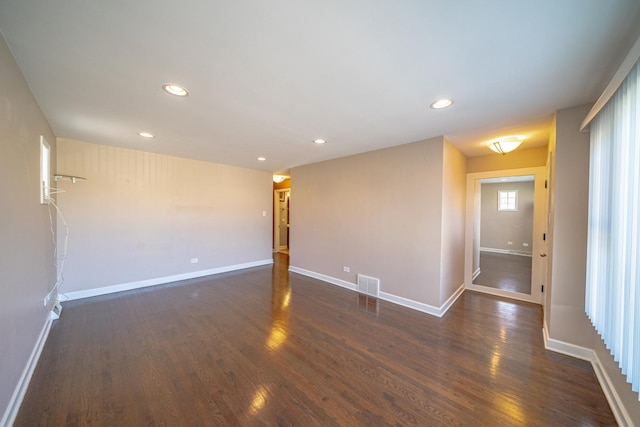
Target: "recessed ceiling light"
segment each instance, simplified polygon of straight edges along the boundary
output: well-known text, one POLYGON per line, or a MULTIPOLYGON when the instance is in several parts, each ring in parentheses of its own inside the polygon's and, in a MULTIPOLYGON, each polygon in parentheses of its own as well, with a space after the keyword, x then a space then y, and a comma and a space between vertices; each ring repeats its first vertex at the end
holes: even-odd
POLYGON ((145 138, 154 138, 154 135, 148 132, 139 132, 138 135, 145 138))
POLYGON ((266 161, 266 158, 264 157, 258 157, 257 160, 260 161, 266 161))
POLYGON ((164 84, 162 87, 166 92, 172 95, 183 97, 188 96, 189 93, 186 88, 176 84, 164 84))
POLYGON ((315 144, 322 145, 320 144, 324 144, 327 142, 323 139, 316 139, 312 142, 315 144))
POLYGON ((450 99, 441 99, 432 103, 430 106, 433 109, 440 109, 448 107, 454 102, 450 99))

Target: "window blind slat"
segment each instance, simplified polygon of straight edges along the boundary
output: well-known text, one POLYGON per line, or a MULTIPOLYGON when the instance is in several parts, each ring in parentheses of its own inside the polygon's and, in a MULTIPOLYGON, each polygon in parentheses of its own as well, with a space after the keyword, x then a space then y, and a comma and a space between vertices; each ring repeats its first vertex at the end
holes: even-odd
POLYGON ((640 390, 640 180, 640 69, 637 62, 615 94, 596 116, 591 124, 589 221, 587 257, 587 286, 585 309, 591 321, 636 392, 640 390))

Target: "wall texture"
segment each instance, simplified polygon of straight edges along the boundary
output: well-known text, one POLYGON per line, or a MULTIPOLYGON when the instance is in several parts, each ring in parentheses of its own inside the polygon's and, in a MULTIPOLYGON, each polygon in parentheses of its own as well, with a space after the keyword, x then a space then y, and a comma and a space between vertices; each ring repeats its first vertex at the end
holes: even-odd
POLYGON ((58 170, 63 174, 85 176, 88 180, 73 184, 66 180, 58 184, 67 191, 59 196, 59 204, 71 229, 63 292, 76 292, 271 259, 272 201, 272 179, 269 173, 145 152, 61 139, 58 143, 58 170), (198 263, 191 263, 192 258, 198 258, 198 263))
POLYGON ((627 412, 635 425, 640 425, 640 404, 637 393, 633 392, 623 376, 617 364, 606 348, 585 314, 585 289, 588 206, 589 156, 589 134, 580 132, 579 127, 590 108, 590 104, 557 111, 556 115, 555 130, 549 149, 554 150, 551 187, 552 217, 551 279, 545 319, 548 323, 550 338, 594 350, 601 362, 601 367, 608 375, 627 412))
POLYGON ((55 156, 56 140, 4 40, 0 37, 0 194, 2 201, 0 212, 1 233, 0 244, 0 289, 3 303, 0 313, 0 421, 6 415, 13 394, 46 322, 50 307, 43 307, 43 299, 55 282, 54 253, 48 207, 39 203, 40 193, 39 180, 40 135, 44 135, 52 150, 51 168, 55 173, 55 156))
POLYGON ((381 279, 381 291, 422 303, 437 307, 451 295, 445 295, 456 281, 458 288, 462 283, 463 266, 458 266, 464 259, 462 250, 458 258, 457 252, 464 247, 464 158, 457 149, 439 137, 428 140, 300 167, 292 169, 291 222, 291 266, 355 284, 357 272, 381 279), (446 198, 446 208, 456 210, 462 203, 462 211, 443 226, 443 198, 446 198), (455 166, 444 176, 443 161, 445 156, 455 166), (443 238, 456 240, 445 247, 443 259, 443 238), (443 195, 444 188, 452 190, 452 195, 443 195), (345 266, 351 268, 349 273, 342 271, 345 266), (440 285, 443 278, 445 283, 442 290, 440 285))
POLYGON ((441 256, 440 299, 440 306, 464 283, 465 222, 466 202, 466 158, 455 146, 445 139, 443 146, 443 170, 441 256))
POLYGON ((467 159, 467 173, 485 172, 489 171, 513 169, 545 166, 547 159, 547 146, 526 149, 520 148, 504 155, 493 153, 481 156, 471 157, 467 159))
POLYGON ((593 330, 584 311, 588 204, 589 156, 589 134, 579 132, 580 124, 590 109, 590 105, 581 106, 558 111, 556 115, 556 133, 555 178, 553 182, 554 218, 552 243, 553 247, 553 264, 551 282, 551 302, 549 332, 553 338, 580 346, 591 347, 593 340, 593 330))
POLYGON ((528 182, 498 183, 481 183, 481 229, 480 246, 484 248, 513 251, 515 252, 531 254, 533 246, 533 218, 534 196, 534 181, 528 182), (506 191, 509 190, 518 190, 518 211, 498 211, 498 191, 506 191), (507 245, 510 240, 513 245, 507 245), (522 246, 526 242, 528 246, 522 246))

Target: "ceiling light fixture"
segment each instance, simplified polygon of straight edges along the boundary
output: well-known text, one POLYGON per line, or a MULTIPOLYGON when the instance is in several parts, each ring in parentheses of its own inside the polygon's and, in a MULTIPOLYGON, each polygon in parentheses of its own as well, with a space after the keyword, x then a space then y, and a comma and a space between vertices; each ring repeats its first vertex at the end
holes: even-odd
POLYGON ((258 157, 257 160, 262 162, 267 160, 266 159, 265 157, 264 157, 258 157))
POLYGON ((166 92, 170 94, 175 96, 184 97, 188 96, 189 93, 186 88, 176 84, 164 84, 162 87, 166 92))
POLYGON ((501 138, 496 141, 488 143, 488 147, 495 152, 503 155, 516 149, 523 141, 523 137, 507 137, 505 138, 501 138))
POLYGON ((148 132, 139 132, 138 135, 145 138, 154 138, 154 135, 148 132))
POLYGON ((327 142, 323 139, 315 139, 313 142, 313 143, 319 145, 324 144, 327 142))
POLYGON ((273 175, 273 181, 276 183, 281 183, 289 177, 282 175, 273 175))
POLYGON ((430 108, 435 109, 442 109, 450 106, 454 102, 450 99, 448 99, 444 98, 446 99, 441 99, 434 102, 430 105, 430 108))

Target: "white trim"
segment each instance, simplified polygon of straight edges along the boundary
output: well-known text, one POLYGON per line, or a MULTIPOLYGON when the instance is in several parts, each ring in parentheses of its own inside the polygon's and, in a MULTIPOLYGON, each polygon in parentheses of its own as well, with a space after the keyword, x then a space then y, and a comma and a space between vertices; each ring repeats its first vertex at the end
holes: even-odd
POLYGON ((617 422, 621 426, 633 426, 633 423, 609 376, 602 367, 602 363, 594 350, 550 338, 546 321, 543 326, 543 336, 545 349, 590 362, 594 370, 595 374, 617 422))
MULTIPOLYGON (((476 242, 474 243, 476 211, 476 180, 509 176, 515 176, 534 175, 534 208, 533 239, 529 248, 532 254, 542 253, 544 246, 543 235, 545 231, 545 205, 544 200, 546 196, 544 188, 544 182, 546 178, 546 167, 531 167, 533 168, 512 169, 471 173, 467 173, 465 247, 465 257, 464 280, 466 288, 484 292, 488 287, 477 288, 473 285, 474 249, 476 242)), ((531 281, 533 285, 531 289, 531 299, 522 299, 539 304, 543 304, 544 296, 537 284, 542 283, 540 276, 541 272, 541 258, 532 255, 532 264, 531 281)), ((500 295, 511 298, 512 295, 500 295)), ((525 295, 513 293, 513 295, 525 295)))
POLYGON ((291 265, 288 270, 295 273, 310 277, 333 284, 353 291, 357 291, 357 286, 356 284, 339 279, 319 273, 297 267, 291 265))
POLYGON ((580 131, 585 131, 593 119, 607 103, 615 93, 640 57, 640 36, 635 42, 628 54, 603 92, 585 118, 580 127, 580 131))
POLYGON ((602 367, 602 364, 596 352, 593 350, 593 360, 591 361, 596 375, 607 400, 619 426, 633 426, 633 423, 616 390, 610 378, 606 372, 602 367))
MULTIPOLYGON (((395 295, 380 291, 379 298, 380 299, 423 312, 434 316, 441 317, 446 313, 453 304, 462 294, 464 290, 464 284, 462 284, 448 299, 440 308, 395 295)), ((357 292, 357 285, 353 283, 315 272, 294 266, 290 266, 289 271, 313 278, 357 292)))
POLYGON ((438 317, 442 317, 462 294, 465 288, 463 284, 454 292, 442 306, 438 307, 433 306, 402 297, 380 291, 380 298, 387 301, 426 313, 438 317))
POLYGON ((491 287, 476 284, 466 285, 466 289, 478 292, 492 295, 506 298, 516 300, 528 302, 536 304, 541 305, 541 302, 536 299, 533 295, 526 294, 513 291, 508 291, 491 287))
POLYGON ((479 266, 473 274, 472 277, 472 281, 476 279, 481 273, 481 270, 479 266))
POLYGON ((91 289, 60 294, 61 301, 67 301, 80 299, 130 290, 184 280, 212 275, 233 271, 254 267, 273 264, 273 259, 265 259, 257 261, 205 270, 144 280, 91 289))
POLYGON ((552 351, 587 361, 592 362, 594 354, 593 350, 587 348, 562 341, 551 338, 545 333, 545 348, 552 351))
POLYGON ((28 388, 32 375, 37 364, 53 322, 49 316, 47 319, 31 353, 24 370, 18 382, 3 416, 0 422, 0 426, 7 427, 13 425, 23 400, 25 394, 28 388))
POLYGON ((504 249, 492 248, 484 247, 480 247, 480 252, 498 253, 503 254, 522 256, 528 257, 532 257, 532 253, 515 251, 513 250, 504 249))

